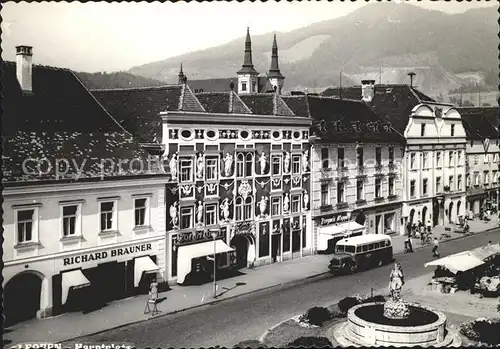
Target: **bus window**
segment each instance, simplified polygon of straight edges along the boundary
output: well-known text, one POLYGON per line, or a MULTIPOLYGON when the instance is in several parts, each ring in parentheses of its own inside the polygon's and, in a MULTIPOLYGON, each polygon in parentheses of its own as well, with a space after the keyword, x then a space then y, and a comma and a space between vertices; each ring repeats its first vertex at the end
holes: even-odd
POLYGON ((374 244, 370 244, 369 243, 368 248, 370 251, 374 249, 374 244))
POLYGON ((337 245, 336 248, 336 252, 344 252, 344 247, 346 246, 342 245, 337 245))
POLYGON ((376 249, 380 248, 380 244, 378 243, 374 243, 374 249, 376 249))
POLYGON ((368 250, 368 245, 363 245, 362 248, 363 252, 369 251, 368 250))
POLYGON ((353 246, 345 246, 345 252, 350 253, 354 253, 355 251, 355 247, 353 246))
POLYGON ((360 253, 361 252, 361 248, 359 245, 356 249, 356 253, 360 253))
POLYGON ((385 246, 391 246, 391 241, 387 240, 385 244, 385 246))

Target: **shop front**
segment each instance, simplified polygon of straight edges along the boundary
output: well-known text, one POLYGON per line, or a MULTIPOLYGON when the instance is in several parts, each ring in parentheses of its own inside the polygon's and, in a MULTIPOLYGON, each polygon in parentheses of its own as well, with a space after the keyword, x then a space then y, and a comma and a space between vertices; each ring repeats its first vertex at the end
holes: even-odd
POLYGON ((164 237, 145 240, 62 253, 58 255, 45 258, 36 257, 23 260, 21 264, 15 260, 5 264, 4 273, 5 307, 4 312, 9 321, 15 322, 25 320, 35 315, 40 318, 70 311, 81 311, 98 309, 108 302, 141 293, 147 293, 152 279, 163 282, 165 260, 162 247, 165 242, 164 237))
POLYGON ((335 246, 338 241, 344 238, 361 235, 365 233, 365 226, 351 219, 353 216, 348 212, 339 213, 320 218, 318 226, 317 241, 317 249, 318 253, 325 253, 329 254, 334 252, 335 246))
POLYGON ((393 234, 400 233, 401 229, 402 206, 400 202, 395 204, 383 205, 372 207, 368 207, 360 211, 355 211, 353 214, 357 217, 364 217, 363 220, 357 219, 357 221, 365 225, 369 234, 385 234, 389 235, 393 234))
POLYGON ((171 278, 176 278, 176 282, 183 285, 198 284, 209 282, 213 278, 214 264, 214 255, 215 257, 215 266, 217 270, 226 269, 237 264, 237 258, 234 249, 227 244, 229 232, 229 227, 200 230, 193 232, 182 232, 172 235, 171 239, 172 255, 172 259, 171 278))
POLYGON ((469 192, 467 196, 467 216, 470 218, 478 217, 480 214, 482 209, 485 205, 489 197, 488 193, 484 192, 480 192, 480 193, 475 192, 473 193, 469 192))

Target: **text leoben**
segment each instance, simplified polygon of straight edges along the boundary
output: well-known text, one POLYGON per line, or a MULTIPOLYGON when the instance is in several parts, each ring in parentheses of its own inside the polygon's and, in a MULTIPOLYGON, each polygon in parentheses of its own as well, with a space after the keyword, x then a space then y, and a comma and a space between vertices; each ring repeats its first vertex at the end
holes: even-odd
POLYGON ((91 261, 95 261, 111 257, 111 258, 135 253, 148 251, 152 249, 152 247, 150 243, 145 244, 127 247, 113 249, 108 251, 88 253, 72 257, 64 258, 63 263, 64 266, 75 264, 83 263, 91 261))

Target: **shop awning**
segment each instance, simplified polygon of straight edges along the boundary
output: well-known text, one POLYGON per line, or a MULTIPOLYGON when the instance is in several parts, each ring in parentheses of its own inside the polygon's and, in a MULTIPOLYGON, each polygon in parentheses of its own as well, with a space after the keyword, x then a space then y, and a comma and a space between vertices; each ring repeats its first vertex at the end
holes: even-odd
POLYGON ((483 261, 484 261, 496 255, 500 255, 500 244, 495 244, 493 245, 489 245, 477 248, 470 251, 470 255, 471 255, 483 261))
MULTIPOLYGON (((214 241, 209 241, 185 246, 180 246, 178 250, 177 275, 177 282, 181 284, 184 282, 185 278, 191 271, 192 264, 191 259, 196 258, 213 255, 214 253, 214 241)), ((230 247, 223 241, 219 239, 215 241, 215 250, 216 254, 224 253, 229 252, 235 250, 230 247)))
POLYGON ((135 258, 134 263, 134 281, 135 287, 138 287, 143 274, 144 273, 156 273, 159 269, 159 268, 153 261, 149 256, 145 256, 141 257, 135 258))
POLYGON ((73 271, 63 272, 62 275, 62 283, 61 304, 63 305, 66 303, 70 288, 75 289, 90 286, 90 282, 85 276, 81 270, 71 270, 73 271))
POLYGON ((321 227, 319 229, 317 249, 321 251, 327 250, 328 246, 328 241, 336 237, 347 237, 353 234, 364 230, 366 227, 356 222, 353 221, 340 224, 335 224, 327 226, 321 227))
POLYGON ((463 272, 474 268, 485 263, 476 257, 472 256, 467 252, 464 253, 462 253, 449 256, 430 262, 426 263, 424 267, 433 266, 440 266, 444 267, 450 271, 455 274, 460 271, 463 272))

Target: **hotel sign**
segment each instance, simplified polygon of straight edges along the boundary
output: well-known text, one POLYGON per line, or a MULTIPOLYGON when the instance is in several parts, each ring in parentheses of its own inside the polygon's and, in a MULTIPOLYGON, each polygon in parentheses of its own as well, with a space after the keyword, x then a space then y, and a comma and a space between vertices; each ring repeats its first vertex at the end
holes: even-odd
POLYGON ((347 212, 342 212, 344 213, 336 214, 329 218, 322 218, 321 221, 321 225, 327 225, 339 223, 348 222, 350 219, 350 217, 347 212))

